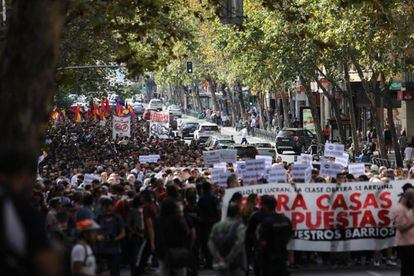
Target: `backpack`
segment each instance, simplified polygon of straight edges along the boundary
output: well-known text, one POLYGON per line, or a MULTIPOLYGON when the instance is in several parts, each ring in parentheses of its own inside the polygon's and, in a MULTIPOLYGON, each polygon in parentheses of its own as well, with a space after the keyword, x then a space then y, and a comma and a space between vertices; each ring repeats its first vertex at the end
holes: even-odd
POLYGON ((219 252, 220 256, 224 258, 225 257, 229 254, 235 243, 237 239, 237 231, 239 227, 240 223, 241 222, 236 222, 231 226, 230 230, 226 233, 220 233, 215 240, 215 243, 219 252))
POLYGON ((259 226, 258 231, 258 235, 259 241, 264 241, 265 245, 261 248, 268 253, 270 257, 279 258, 284 258, 287 251, 286 247, 292 235, 292 229, 291 224, 288 218, 282 215, 278 214, 273 215, 265 218, 259 226))

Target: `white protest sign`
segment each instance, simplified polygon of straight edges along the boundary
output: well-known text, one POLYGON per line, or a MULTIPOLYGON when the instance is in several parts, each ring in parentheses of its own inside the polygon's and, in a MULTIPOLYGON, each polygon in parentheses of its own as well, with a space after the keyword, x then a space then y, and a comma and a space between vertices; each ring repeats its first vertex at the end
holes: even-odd
POLYGON ((139 156, 139 162, 142 164, 150 163, 150 159, 148 155, 141 155, 143 156, 139 156))
POLYGON ((158 112, 153 112, 155 113, 151 113, 150 122, 150 136, 154 136, 159 138, 162 139, 168 139, 169 137, 169 115, 168 113, 158 112))
POLYGON ((324 156, 327 157, 342 157, 345 147, 343 144, 340 144, 326 143, 324 149, 324 156))
POLYGON ((250 181, 255 180, 259 179, 258 178, 257 174, 255 170, 245 170, 242 174, 243 180, 245 185, 248 185, 250 181))
POLYGON ((100 176, 96 174, 86 174, 84 175, 84 179, 83 183, 87 184, 92 183, 93 180, 100 180, 100 176))
POLYGON ((310 180, 311 176, 312 166, 309 164, 294 163, 292 167, 292 177, 294 180, 295 181, 302 180, 305 182, 311 181, 310 180))
POLYGON ((342 167, 346 167, 348 166, 349 158, 349 154, 345 152, 344 151, 342 156, 335 157, 335 162, 336 164, 340 164, 342 167))
POLYGON ((265 163, 265 168, 270 168, 272 165, 273 160, 272 156, 260 155, 258 155, 257 154, 256 159, 262 159, 266 161, 264 161, 265 163))
POLYGON ((220 152, 220 160, 221 162, 230 163, 236 162, 237 158, 237 150, 229 149, 221 149, 220 152))
POLYGON ((148 155, 148 158, 150 163, 154 163, 158 162, 159 159, 160 161, 160 155, 148 155))
POLYGON ((244 171, 246 170, 246 162, 244 161, 237 161, 236 164, 236 169, 239 174, 240 174, 244 171))
POLYGON ((225 171, 227 168, 227 163, 225 162, 221 162, 213 164, 213 168, 217 168, 221 169, 225 171))
POLYGON ((212 168, 211 171, 211 181, 212 183, 216 183, 220 181, 220 174, 224 173, 226 171, 221 168, 212 168))
POLYGON ((404 180, 402 181, 392 181, 388 183, 376 183, 372 185, 368 182, 360 182, 344 183, 340 185, 328 183, 303 183, 295 187, 288 183, 275 183, 234 188, 226 190, 222 202, 222 220, 225 220, 230 200, 235 193, 240 192, 245 198, 250 194, 257 194, 259 198, 265 194, 274 197, 277 203, 276 211, 288 217, 291 222, 293 234, 288 246, 288 250, 306 251, 339 252, 367 250, 376 251, 395 246, 395 233, 394 216, 399 200, 399 195, 402 191, 402 187, 406 182, 414 184, 414 180, 404 180))
POLYGON ((112 138, 114 139, 117 137, 131 137, 131 130, 130 117, 125 117, 113 116, 112 129, 113 129, 112 134, 112 138))
POLYGON ((342 168, 343 167, 339 164, 338 164, 331 162, 322 162, 320 166, 320 175, 323 176, 333 177, 337 177, 337 174, 341 172, 342 168))
POLYGON ((313 160, 313 156, 310 154, 303 154, 303 153, 298 157, 297 162, 299 163, 308 164, 312 164, 313 160))
POLYGON ((228 177, 232 175, 234 173, 228 172, 222 172, 224 173, 220 173, 219 180, 219 185, 222 187, 227 187, 227 181, 228 177))
POLYGON ((287 181, 287 172, 285 168, 279 165, 268 169, 268 181, 271 182, 282 183, 286 183, 287 181))
POLYGON ((220 162, 220 151, 216 150, 211 150, 213 151, 203 151, 204 163, 206 165, 213 165, 220 162))
POLYGON ((139 156, 139 162, 143 164, 148 163, 154 163, 158 162, 159 159, 160 161, 160 155, 143 155, 139 156))
POLYGON ((363 163, 352 163, 348 165, 348 172, 356 177, 360 176, 365 174, 365 164, 363 163))

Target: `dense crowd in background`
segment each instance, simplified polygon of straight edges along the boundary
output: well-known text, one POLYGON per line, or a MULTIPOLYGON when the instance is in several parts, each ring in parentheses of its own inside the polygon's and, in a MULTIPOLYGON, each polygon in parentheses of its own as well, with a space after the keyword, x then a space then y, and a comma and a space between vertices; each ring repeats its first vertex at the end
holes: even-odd
MULTIPOLYGON (((324 253, 310 252, 288 252, 286 248, 292 229, 288 218, 274 212, 276 204, 275 197, 252 194, 244 201, 241 193, 235 193, 230 202, 226 219, 221 221, 222 199, 226 189, 245 185, 240 177, 233 175, 228 178, 226 188, 210 182, 210 168, 203 166, 203 146, 193 141, 189 144, 177 138, 163 140, 149 136, 147 122, 138 118, 132 121, 131 138, 118 138, 113 141, 111 127, 98 125, 94 122, 84 123, 62 122, 50 126, 38 167, 38 177, 33 192, 37 207, 46 221, 47 232, 54 245, 62 254, 62 275, 120 275, 121 269, 128 269, 132 275, 152 274, 157 268, 160 275, 197 275, 200 269, 215 269, 219 275, 246 275, 254 269, 255 275, 287 275, 288 267, 293 268, 321 263, 334 267, 367 264, 396 266, 396 251, 392 248, 379 252, 324 253), (140 164, 139 155, 159 154, 161 159, 156 163, 140 164), (97 176, 92 180, 85 181, 87 174, 97 176)), ((414 170, 385 168, 374 165, 365 174, 357 178, 345 171, 332 178, 321 177, 317 169, 313 169, 311 182, 327 182, 340 183, 358 181, 385 181, 414 178, 414 170)), ((278 158, 277 164, 281 164, 290 172, 290 165, 278 158)), ((255 185, 266 183, 265 178, 248 184, 255 185)), ((414 200, 409 197, 406 202, 414 200)))

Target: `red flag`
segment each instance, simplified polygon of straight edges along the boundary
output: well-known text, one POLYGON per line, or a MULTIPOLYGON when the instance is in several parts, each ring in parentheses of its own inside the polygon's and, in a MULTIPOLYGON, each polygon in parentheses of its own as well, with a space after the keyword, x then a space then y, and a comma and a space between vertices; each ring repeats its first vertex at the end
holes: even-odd
POLYGON ((123 116, 124 114, 124 109, 118 101, 116 104, 116 114, 119 116, 123 116))
POLYGON ((78 123, 81 122, 82 119, 81 114, 81 110, 79 105, 77 105, 77 107, 72 108, 71 111, 74 112, 74 121, 78 123))
POLYGON ((90 112, 90 108, 88 108, 84 115, 85 116, 85 120, 88 120, 89 118, 90 112))
POLYGON ((133 118, 136 117, 135 111, 129 103, 126 103, 126 105, 127 109, 133 118))
POLYGON ((110 114, 110 106, 109 99, 107 98, 105 98, 105 116, 111 115, 110 114))
POLYGON ((95 103, 94 105, 93 112, 92 112, 94 120, 95 121, 97 120, 97 116, 100 116, 101 113, 99 109, 95 103))

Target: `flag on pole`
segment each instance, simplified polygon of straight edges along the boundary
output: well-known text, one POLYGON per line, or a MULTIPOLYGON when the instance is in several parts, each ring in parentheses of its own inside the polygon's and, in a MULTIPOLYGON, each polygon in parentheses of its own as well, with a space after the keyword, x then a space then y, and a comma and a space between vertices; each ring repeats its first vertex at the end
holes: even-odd
POLYGON ((123 116, 124 114, 124 109, 118 101, 116 103, 116 114, 119 116, 123 116))
POLYGON ((53 122, 55 122, 59 120, 59 113, 57 107, 55 107, 52 112, 51 115, 50 120, 53 122))
POLYGON ((105 111, 104 115, 106 116, 110 115, 110 106, 109 99, 107 98, 105 98, 104 103, 105 107, 104 105, 104 111, 105 111))
POLYGON ((130 116, 134 117, 132 118, 136 117, 135 111, 129 103, 126 103, 126 110, 128 110, 128 113, 132 115, 130 116))
POLYGON ((82 119, 81 114, 81 110, 79 105, 78 103, 77 107, 72 108, 72 110, 70 111, 74 112, 74 121, 78 123, 81 122, 82 119))

